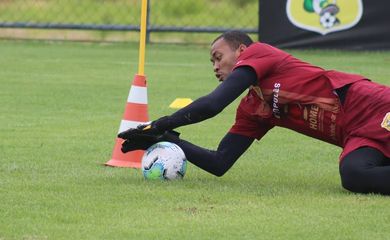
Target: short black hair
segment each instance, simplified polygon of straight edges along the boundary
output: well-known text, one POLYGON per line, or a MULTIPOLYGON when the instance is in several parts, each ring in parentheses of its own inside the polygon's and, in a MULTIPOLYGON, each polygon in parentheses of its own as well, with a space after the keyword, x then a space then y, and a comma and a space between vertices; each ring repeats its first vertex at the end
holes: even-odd
POLYGON ((240 44, 243 44, 248 47, 249 46, 253 43, 253 40, 245 33, 241 31, 237 31, 236 30, 232 31, 229 31, 225 32, 219 36, 213 41, 211 45, 212 45, 218 40, 223 38, 229 45, 233 50, 235 50, 239 48, 240 44))

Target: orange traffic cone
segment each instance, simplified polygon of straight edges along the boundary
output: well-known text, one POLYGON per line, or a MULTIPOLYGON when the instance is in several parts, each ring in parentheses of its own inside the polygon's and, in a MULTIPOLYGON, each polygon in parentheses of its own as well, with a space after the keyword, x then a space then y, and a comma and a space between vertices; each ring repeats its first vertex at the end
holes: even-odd
MULTIPOLYGON (((124 114, 120 126, 118 133, 126 130, 130 128, 134 128, 149 121, 148 115, 147 98, 147 93, 146 80, 145 76, 141 75, 135 75, 129 94, 124 114)), ((140 150, 129 152, 125 154, 121 152, 121 145, 123 140, 117 137, 111 160, 108 161, 105 165, 109 166, 118 167, 122 167, 141 168, 141 161, 144 151, 140 150)))

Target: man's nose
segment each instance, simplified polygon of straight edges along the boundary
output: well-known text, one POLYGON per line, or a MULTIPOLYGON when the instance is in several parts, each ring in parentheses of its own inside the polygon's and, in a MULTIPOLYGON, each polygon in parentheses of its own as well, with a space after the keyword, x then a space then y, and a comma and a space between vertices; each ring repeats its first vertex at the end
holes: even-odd
POLYGON ((213 66, 214 72, 218 72, 219 68, 219 64, 215 63, 214 64, 213 66))

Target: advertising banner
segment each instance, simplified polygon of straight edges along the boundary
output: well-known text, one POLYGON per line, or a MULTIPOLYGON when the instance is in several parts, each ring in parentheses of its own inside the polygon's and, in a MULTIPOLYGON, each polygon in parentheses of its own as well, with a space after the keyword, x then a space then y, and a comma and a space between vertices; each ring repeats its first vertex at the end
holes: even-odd
POLYGON ((390 49, 390 13, 390 0, 282 0, 274 0, 272 1, 260 1, 259 34, 260 41, 282 48, 320 48, 361 50, 390 49))

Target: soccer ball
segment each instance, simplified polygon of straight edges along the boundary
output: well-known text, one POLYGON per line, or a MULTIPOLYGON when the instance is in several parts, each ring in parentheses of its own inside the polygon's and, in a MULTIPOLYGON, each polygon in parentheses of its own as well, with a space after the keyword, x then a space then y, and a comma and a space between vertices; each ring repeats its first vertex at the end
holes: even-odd
POLYGON ((168 180, 179 179, 183 178, 186 172, 187 162, 185 155, 182 149, 177 145, 173 143, 169 142, 159 142, 149 147, 145 152, 142 158, 142 168, 143 176, 147 179, 155 179, 168 180))

